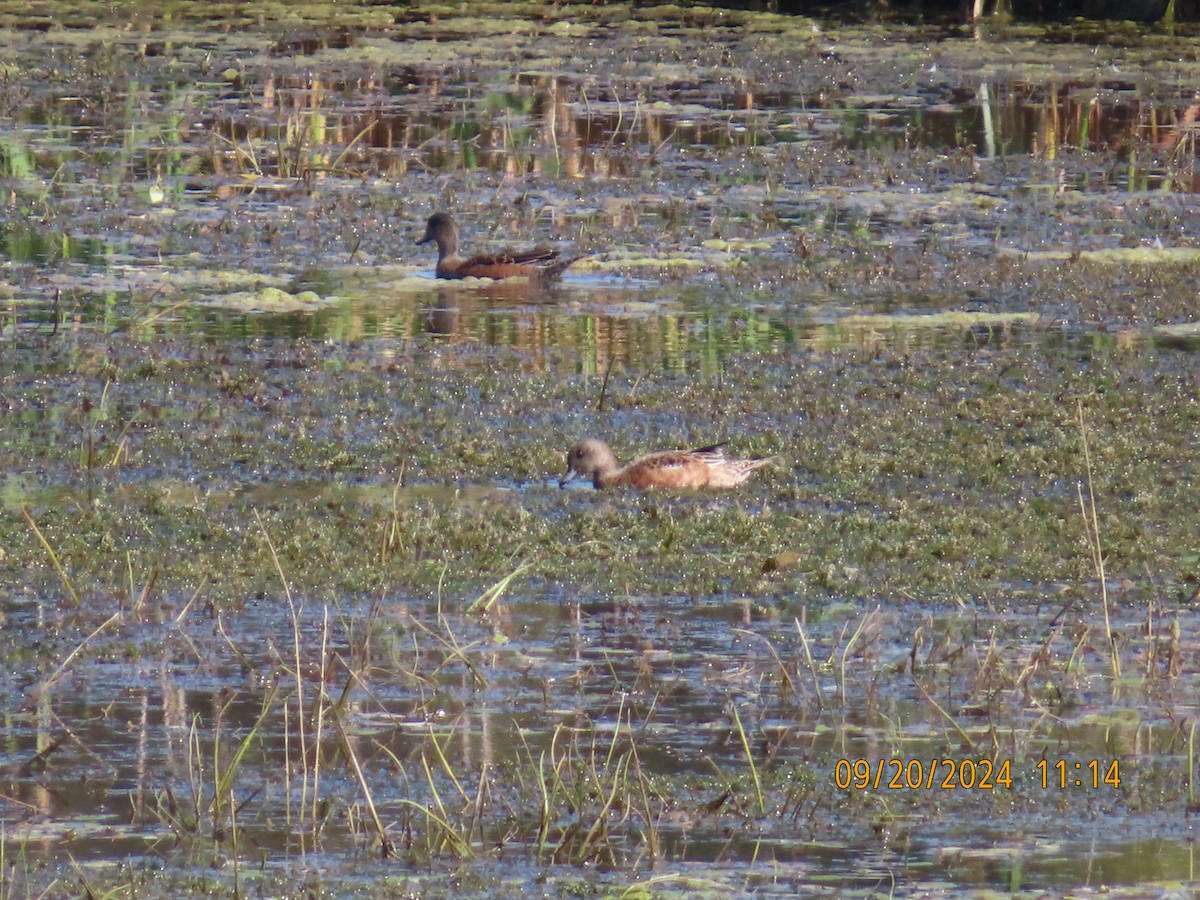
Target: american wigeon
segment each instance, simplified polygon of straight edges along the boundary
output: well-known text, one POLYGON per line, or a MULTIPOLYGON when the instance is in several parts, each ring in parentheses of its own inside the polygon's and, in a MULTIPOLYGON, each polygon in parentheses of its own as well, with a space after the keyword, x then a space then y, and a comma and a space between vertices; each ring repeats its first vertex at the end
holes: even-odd
POLYGON ((688 490, 709 488, 720 489, 738 487, 755 471, 771 462, 770 458, 726 459, 721 444, 690 450, 667 451, 648 454, 622 467, 618 465, 609 447, 601 440, 587 439, 574 445, 569 452, 567 473, 560 480, 561 487, 577 476, 591 477, 595 488, 625 485, 641 490, 656 488, 688 490))
POLYGON ((424 236, 415 243, 419 245, 435 241, 438 247, 437 277, 447 279, 460 279, 470 277, 497 279, 521 277, 544 281, 554 278, 580 257, 561 258, 558 251, 543 245, 526 251, 504 251, 493 254, 478 254, 465 259, 458 255, 459 232, 449 213, 439 212, 429 218, 424 236))

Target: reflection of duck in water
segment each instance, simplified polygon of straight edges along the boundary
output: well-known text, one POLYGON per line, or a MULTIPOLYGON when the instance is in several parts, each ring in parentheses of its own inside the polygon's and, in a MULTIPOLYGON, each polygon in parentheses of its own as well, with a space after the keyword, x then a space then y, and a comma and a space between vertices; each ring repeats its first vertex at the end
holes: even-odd
POLYGON ((771 462, 770 458, 726 459, 721 444, 692 450, 668 451, 648 454, 622 467, 618 466, 610 449, 604 442, 589 438, 574 445, 568 455, 568 470, 560 481, 560 487, 577 476, 591 477, 595 488, 625 485, 641 490, 652 488, 678 489, 731 488, 739 486, 755 471, 771 462))
POLYGON ((478 254, 464 259, 458 255, 458 230, 449 213, 436 213, 429 218, 424 236, 415 243, 419 245, 435 241, 438 247, 437 277, 447 279, 458 279, 470 277, 498 279, 524 277, 534 280, 547 280, 557 277, 570 265, 581 257, 561 258, 557 250, 542 246, 526 251, 505 251, 493 254, 478 254))

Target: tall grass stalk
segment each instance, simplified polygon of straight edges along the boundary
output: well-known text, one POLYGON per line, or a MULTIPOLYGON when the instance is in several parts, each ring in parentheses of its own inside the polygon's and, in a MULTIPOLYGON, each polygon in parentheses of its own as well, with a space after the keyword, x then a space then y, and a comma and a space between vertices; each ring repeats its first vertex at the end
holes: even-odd
POLYGON ((815 662, 812 656, 810 643, 798 616, 794 621, 800 638, 808 669, 811 675, 818 713, 823 709, 820 680, 815 662))
POLYGON ((976 750, 976 744, 967 733, 947 711, 920 685, 914 674, 912 678, 913 684, 923 697, 940 715, 944 719, 952 726, 964 745, 972 750, 976 750))
MULTIPOLYGON (((314 841, 321 826, 320 810, 321 744, 324 733, 326 706, 326 696, 323 689, 318 694, 313 723, 313 741, 314 751, 313 756, 311 801, 309 805, 314 841)), ((323 611, 320 650, 320 685, 328 684, 329 635, 329 607, 325 604, 323 611)), ((356 679, 352 676, 348 681, 352 682, 356 679)))
POLYGON ((307 819, 307 806, 309 798, 309 770, 307 749, 308 745, 305 727, 305 696, 301 657, 300 614, 302 607, 297 607, 281 565, 275 547, 257 510, 255 510, 255 517, 279 578, 290 611, 293 639, 293 672, 296 694, 297 726, 299 738, 301 767, 302 771, 300 822, 307 819))
POLYGON ((1081 485, 1077 490, 1081 513, 1085 523, 1092 562, 1099 584, 1112 675, 1115 680, 1121 677, 1121 663, 1111 626, 1105 567, 1094 491, 1089 447, 1083 411, 1082 402, 1077 401, 1077 410, 1081 441, 1085 464, 1087 494, 1086 502, 1081 485))
POLYGON ((531 562, 525 562, 495 583, 467 607, 467 615, 479 615, 483 613, 490 612, 500 597, 516 577, 530 568, 534 564, 531 562))
POLYGON ((232 829, 234 822, 234 783, 246 755, 272 710, 279 689, 276 685, 264 698, 257 720, 239 743, 229 763, 223 766, 220 755, 221 735, 224 708, 219 712, 214 731, 213 763, 214 785, 214 795, 212 803, 214 830, 219 829, 223 820, 228 817, 232 829))
POLYGON ((1188 741, 1188 811, 1195 811, 1200 809, 1197 798, 1196 783, 1195 751, 1197 722, 1193 720, 1190 727, 1188 741))
POLYGON ((765 802, 761 782, 748 737, 741 721, 740 716, 735 706, 732 711, 735 726, 747 761, 754 785, 760 814, 766 815, 765 802))
POLYGON ((862 618, 846 643, 840 658, 839 683, 842 704, 844 705, 848 702, 846 686, 846 673, 847 663, 851 651, 868 626, 881 611, 878 606, 862 618))
POLYGON ((69 666, 80 654, 85 646, 110 625, 117 621, 121 618, 121 612, 116 612, 96 628, 75 647, 49 677, 42 682, 39 688, 40 693, 48 692, 61 678, 69 666))
POLYGON ((60 560, 48 541, 37 525, 28 508, 23 506, 21 510, 22 514, 45 551, 49 557, 52 564, 60 578, 75 608, 79 609, 82 605, 80 597, 60 560))
POLYGON ((340 739, 340 745, 358 782, 379 841, 381 858, 386 860, 392 856, 393 847, 374 802, 372 793, 363 772, 352 742, 346 732, 340 715, 334 707, 329 710, 340 739))

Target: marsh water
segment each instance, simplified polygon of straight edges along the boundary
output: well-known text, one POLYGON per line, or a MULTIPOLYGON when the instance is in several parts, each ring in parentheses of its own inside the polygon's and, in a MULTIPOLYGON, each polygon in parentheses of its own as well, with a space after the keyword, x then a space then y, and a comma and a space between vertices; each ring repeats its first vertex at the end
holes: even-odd
POLYGON ((509 4, 315 5, 180 4, 126 15, 89 4, 1 7, 0 555, 4 698, 0 843, 3 896, 208 893, 525 896, 534 893, 940 895, 961 893, 1183 895, 1195 890, 1195 726, 1200 657, 1195 502, 1199 365, 1195 37, 1114 23, 1028 25, 825 21, 703 7, 509 4), (620 457, 726 441, 728 454, 774 460, 735 493, 679 494, 559 488, 567 446, 584 435, 605 438, 620 457), (432 211, 453 211, 469 251, 546 242, 582 259, 556 284, 435 280, 431 253, 414 245, 432 211))

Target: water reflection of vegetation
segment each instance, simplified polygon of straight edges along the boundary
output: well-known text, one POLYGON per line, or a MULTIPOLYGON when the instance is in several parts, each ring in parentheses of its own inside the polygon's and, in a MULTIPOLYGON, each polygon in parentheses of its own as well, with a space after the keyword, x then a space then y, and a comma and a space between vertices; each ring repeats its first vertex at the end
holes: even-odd
POLYGON ((72 261, 93 265, 103 265, 106 260, 106 247, 100 238, 79 237, 66 232, 58 232, 34 225, 17 225, 0 223, 0 246, 5 257, 13 263, 30 264, 45 266, 64 261, 72 261))
POLYGON ((1163 95, 1160 84, 1134 80, 1081 83, 1067 77, 990 79, 969 90, 951 86, 936 104, 927 101, 918 83, 865 102, 816 78, 811 85, 751 81, 743 75, 732 85, 715 85, 666 70, 660 79, 595 78, 527 71, 517 76, 493 66, 450 72, 439 62, 415 63, 379 71, 350 69, 339 58, 298 75, 281 59, 256 71, 225 70, 215 82, 176 84, 140 44, 117 42, 93 64, 124 76, 118 84, 97 80, 93 102, 80 102, 78 89, 51 91, 10 111, 19 129, 0 144, 5 172, 16 178, 80 176, 99 166, 110 183, 129 175, 142 180, 251 172, 287 178, 332 171, 403 175, 415 164, 424 169, 628 177, 636 173, 639 160, 671 148, 740 148, 836 138, 857 147, 927 146, 942 149, 968 147, 983 155, 1036 153, 1052 160, 1063 148, 1144 152, 1140 167, 1154 167, 1160 154, 1167 163, 1163 176, 1173 188, 1191 189, 1196 157, 1192 123, 1197 107, 1185 92, 1163 95), (229 93, 241 106, 225 113, 215 99, 229 93), (192 110, 216 108, 198 123, 192 110), (79 136, 87 135, 88 153, 78 154, 79 136))
MULTIPOLYGON (((955 346, 1004 348, 1033 342, 1049 346, 1065 339, 1060 335, 1047 335, 1036 329, 1036 316, 960 313, 812 316, 801 312, 703 309, 692 312, 649 309, 646 313, 606 314, 559 310, 554 304, 514 308, 511 299, 498 303, 468 290, 436 295, 408 295, 389 301, 352 300, 307 311, 264 313, 190 304, 132 305, 119 294, 70 295, 52 310, 35 308, 25 312, 23 329, 36 332, 68 319, 75 328, 94 328, 99 334, 125 330, 144 339, 190 337, 208 342, 247 338, 351 342, 380 339, 439 344, 475 344, 481 348, 502 347, 525 352, 533 365, 590 373, 604 372, 613 362, 629 369, 711 375, 722 373, 729 359, 752 354, 771 354, 802 345, 829 353, 848 348, 888 348, 892 353, 955 346)), ((1075 335, 1067 339, 1074 344, 1083 336, 1075 335)))
MULTIPOLYGON (((551 83, 526 83, 521 93, 480 86, 482 97, 443 95, 436 83, 398 86, 430 92, 431 106, 418 118, 407 112, 390 112, 383 101, 373 112, 331 113, 324 133, 332 146, 347 146, 361 133, 372 154, 418 152, 423 165, 442 170, 482 168, 507 172, 629 177, 634 172, 633 148, 647 148, 656 153, 668 146, 730 149, 814 139, 823 131, 854 147, 894 148, 911 145, 944 149, 968 148, 984 156, 1036 154, 1052 160, 1063 149, 1150 150, 1145 138, 1150 133, 1157 148, 1168 150, 1181 175, 1194 171, 1194 141, 1188 124, 1196 113, 1188 101, 1112 93, 1098 97, 1061 84, 983 83, 976 94, 933 108, 915 98, 894 98, 881 108, 842 107, 799 95, 790 99, 806 111, 813 134, 806 138, 795 128, 795 109, 774 107, 778 95, 743 92, 732 110, 726 97, 705 95, 683 96, 668 86, 660 99, 638 91, 633 98, 590 96, 585 86, 560 77, 551 83)), ((279 92, 282 109, 294 116, 311 116, 308 97, 324 93, 320 84, 310 80, 279 92)), ((259 144, 260 156, 269 159, 271 122, 262 129, 246 128, 242 138, 259 144)), ((407 164, 398 160, 385 167, 394 175, 407 170, 407 164)))

